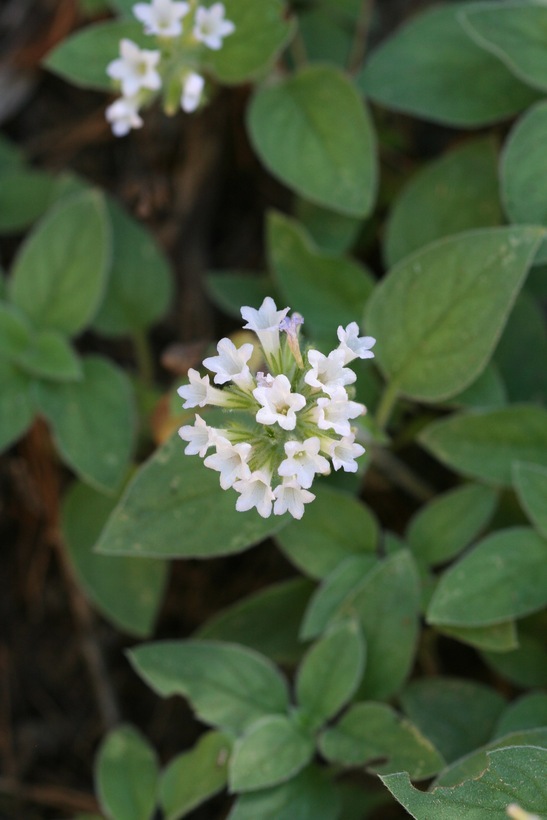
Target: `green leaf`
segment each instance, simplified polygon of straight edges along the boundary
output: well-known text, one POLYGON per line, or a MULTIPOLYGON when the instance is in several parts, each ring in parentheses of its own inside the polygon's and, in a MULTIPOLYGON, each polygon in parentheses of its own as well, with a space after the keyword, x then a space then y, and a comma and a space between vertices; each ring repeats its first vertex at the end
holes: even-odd
POLYGON ((64 498, 62 513, 62 525, 67 550, 79 582, 86 594, 105 617, 123 630, 140 637, 148 637, 152 631, 157 612, 161 603, 167 575, 167 565, 160 561, 150 559, 99 555, 93 552, 93 547, 117 499, 106 496, 83 484, 75 483, 64 498))
POLYGON ((354 621, 346 621, 334 625, 322 638, 309 649, 299 668, 296 680, 296 694, 297 700, 302 709, 305 725, 315 729, 322 725, 336 714, 350 699, 358 687, 364 672, 366 649, 358 624, 354 621))
POLYGON ((542 408, 531 405, 514 405, 497 410, 455 415, 428 425, 419 436, 420 443, 438 459, 457 472, 497 485, 511 486, 512 481, 512 466, 514 462, 523 461, 547 467, 547 412, 542 408))
POLYGON ((311 62, 333 63, 342 69, 347 65, 350 57, 353 38, 353 32, 343 19, 337 18, 336 14, 329 13, 328 9, 316 8, 299 15, 298 23, 299 31, 307 58, 311 62))
POLYGON ((349 250, 356 240, 362 224, 361 220, 355 217, 347 216, 328 209, 302 198, 297 198, 295 204, 295 216, 310 236, 314 244, 322 251, 333 254, 341 254, 349 250))
POLYGON ((314 766, 310 766, 288 781, 278 786, 253 793, 248 793, 239 797, 228 817, 229 820, 289 820, 340 820, 340 801, 339 796, 330 778, 325 775, 324 771, 314 766))
POLYGON ((248 124, 251 140, 258 155, 272 174, 298 193, 313 202, 341 213, 353 216, 366 216, 371 211, 376 194, 377 176, 374 133, 367 113, 354 87, 348 78, 331 66, 314 65, 303 69, 274 86, 260 89, 252 99, 248 115, 248 124), (338 127, 342 121, 345 128, 338 127))
POLYGON ((307 608, 300 633, 302 639, 312 639, 319 636, 333 619, 345 599, 349 596, 359 587, 367 573, 380 562, 375 555, 363 554, 350 556, 341 561, 330 574, 326 576, 312 597, 307 608))
POLYGON ((179 755, 171 761, 161 778, 160 785, 160 804, 166 820, 177 820, 183 817, 222 789, 227 784, 227 764, 232 744, 231 738, 219 732, 211 731, 202 736, 192 750, 179 755))
POLYGON ((369 702, 354 704, 334 727, 328 729, 320 736, 319 749, 328 761, 346 766, 366 766, 367 770, 374 773, 384 773, 405 770, 413 780, 427 779, 444 767, 444 760, 428 739, 409 721, 402 718, 390 707, 384 704, 369 702), (379 763, 374 761, 378 759, 386 761, 379 763))
POLYGON ((530 529, 523 527, 515 527, 491 534, 466 554, 442 576, 431 600, 427 615, 428 623, 469 626, 493 624, 534 612, 547 604, 547 542, 530 529))
POLYGON ((112 200, 107 203, 112 232, 112 267, 105 297, 93 322, 94 328, 101 333, 114 336, 137 333, 153 324, 166 312, 172 293, 170 264, 149 233, 112 200))
POLYGON ((0 356, 0 382, 2 386, 0 393, 0 452, 5 450, 25 433, 32 423, 35 413, 35 406, 31 392, 31 383, 28 376, 22 372, 13 364, 0 356))
POLYGON ((475 681, 443 677, 415 679, 405 687, 400 696, 400 702, 405 713, 425 737, 429 739, 449 763, 473 751, 490 740, 496 724, 505 706, 505 700, 493 689, 475 681))
POLYGON ((537 728, 515 732, 493 740, 485 746, 476 750, 444 769, 436 779, 435 785, 452 787, 466 780, 479 777, 488 766, 489 753, 495 750, 509 747, 522 746, 533 746, 547 750, 547 727, 545 728, 537 728))
POLYGON ((292 21, 285 16, 284 3, 279 0, 263 0, 259 3, 250 3, 245 0, 225 0, 226 18, 235 23, 235 31, 223 41, 222 49, 215 51, 204 49, 204 66, 223 83, 238 84, 257 77, 265 72, 293 33, 292 21))
POLYGON ((498 189, 497 164, 498 160, 496 146, 491 138, 479 138, 466 143, 426 166, 413 176, 400 193, 391 212, 386 228, 384 254, 388 265, 392 266, 406 256, 435 240, 471 229, 500 225, 503 219, 498 189))
POLYGON ((216 271, 206 274, 206 284, 209 295, 215 304, 222 310, 240 321, 241 317, 241 306, 248 306, 258 309, 266 297, 273 295, 274 286, 272 280, 267 276, 227 271, 225 272, 216 271))
POLYGON ((81 361, 65 336, 58 332, 50 330, 35 333, 31 338, 29 346, 16 357, 17 364, 30 375, 43 379, 64 382, 80 380, 83 375, 81 361))
POLYGON ((480 376, 465 390, 448 400, 447 404, 454 407, 480 410, 497 408, 507 405, 506 389, 495 363, 491 361, 482 372, 480 376))
POLYGON ((120 39, 126 38, 131 40, 141 47, 146 48, 150 47, 150 37, 144 34, 142 24, 134 21, 116 21, 102 22, 84 27, 65 39, 48 54, 44 61, 44 66, 69 82, 81 87, 107 91, 113 91, 114 83, 106 73, 107 65, 119 56, 120 39))
POLYGON ((130 381, 123 371, 102 357, 88 357, 83 360, 83 379, 77 382, 57 383, 41 382, 36 384, 37 405, 50 423, 55 443, 62 458, 82 480, 104 493, 114 492, 120 485, 126 473, 132 450, 134 434, 134 410, 130 381))
POLYGON ((438 496, 431 502, 420 509, 413 517, 409 523, 405 538, 416 558, 432 566, 446 562, 456 555, 476 538, 489 522, 497 504, 497 493, 490 488, 476 484, 466 484, 438 496))
POLYGON ((286 715, 266 715, 249 726, 244 736, 236 740, 229 766, 229 783, 231 792, 246 792, 264 789, 288 781, 308 764, 313 755, 315 745, 312 737, 304 733, 300 727, 286 715))
POLYGON ((26 314, 38 328, 56 330, 69 335, 81 332, 92 319, 102 297, 110 256, 110 240, 102 196, 97 191, 90 191, 61 201, 37 226, 24 243, 15 261, 9 285, 10 300, 26 314))
POLYGON ((524 290, 519 295, 511 313, 504 331, 500 339, 495 355, 495 361, 505 384, 509 400, 513 402, 528 401, 540 403, 547 403, 547 369, 544 364, 547 359, 547 328, 543 308, 536 299, 524 290))
POLYGON ((515 620, 508 620, 486 626, 475 626, 457 627, 444 625, 440 626, 436 625, 437 631, 460 642, 465 643, 478 649, 491 652, 508 652, 518 647, 518 641, 515 620))
POLYGON ((221 490, 216 472, 204 467, 200 459, 185 455, 184 446, 176 435, 165 442, 137 472, 108 522, 96 548, 101 553, 162 558, 191 557, 202 558, 239 552, 263 540, 285 524, 279 517, 262 518, 254 511, 243 513, 235 511, 235 493, 221 490))
POLYGON ((547 686, 547 653, 544 640, 544 627, 539 635, 529 634, 521 629, 518 636, 519 647, 512 651, 503 653, 491 652, 484 652, 483 657, 489 666, 494 669, 497 674, 521 687, 547 686))
POLYGON ((545 777, 547 762, 547 751, 526 746, 496 750, 488 755, 488 769, 477 779, 468 781, 455 788, 437 788, 430 792, 423 792, 412 787, 407 774, 402 772, 381 777, 384 784, 398 801, 416 818, 442 820, 483 820, 487 817, 505 818, 507 806, 513 801, 530 812, 543 812, 547 803, 547 787, 545 777))
POLYGON ((32 331, 30 326, 23 313, 13 306, 0 301, 0 357, 12 361, 19 355, 28 348, 30 344, 32 331))
POLYGON ((278 663, 292 664, 299 660, 304 650, 302 643, 298 639, 299 626, 314 586, 311 582, 303 578, 294 578, 287 581, 275 584, 245 598, 214 616, 197 633, 198 638, 236 642, 257 650, 278 663))
POLYGON ((513 466, 513 483, 521 504, 529 519, 539 534, 547 538, 547 469, 535 464, 517 463, 513 466))
POLYGON ((241 733, 257 720, 266 715, 285 713, 288 706, 287 685, 275 666, 260 654, 239 645, 209 641, 188 640, 184 641, 166 641, 142 645, 128 652, 130 659, 138 674, 160 695, 164 697, 179 694, 187 697, 199 718, 206 723, 231 732, 241 733))
POLYGON ((547 161, 541 149, 541 145, 547 122, 547 102, 541 102, 525 113, 512 128, 505 143, 501 159, 501 190, 506 212, 512 223, 526 223, 547 224, 547 195, 540 183, 541 176, 547 168, 547 161))
POLYGON ((349 259, 320 251, 313 245, 303 229, 293 220, 277 212, 270 212, 268 217, 267 238, 270 266, 274 273, 280 290, 293 309, 305 316, 305 329, 310 328, 312 334, 336 344, 336 327, 361 320, 365 304, 373 289, 374 280, 366 268, 349 259))
POLYGON ((3 173, 7 170, 17 169, 25 166, 25 158, 22 151, 10 140, 3 134, 0 134, 0 169, 3 173))
POLYGON ((377 360, 395 389, 412 398, 427 401, 437 401, 449 398, 473 382, 488 363, 542 236, 541 229, 522 227, 482 229, 439 240, 400 262, 376 288, 368 304, 366 323, 367 331, 378 340, 375 349, 377 360))
POLYGON ((494 738, 502 738, 508 734, 541 727, 547 727, 547 692, 531 692, 523 695, 508 706, 501 715, 495 727, 494 738))
POLYGON ((108 734, 99 750, 96 765, 96 786, 101 807, 110 820, 150 820, 156 805, 156 798, 158 783, 158 761, 155 753, 143 736, 131 725, 122 725, 108 734))
POLYGON ((3 168, 1 174, 0 195, 0 233, 16 233, 22 231, 32 224, 47 210, 52 192, 54 181, 52 176, 44 172, 14 167, 3 168))
POLYGON ((341 561, 351 555, 374 552, 378 538, 378 525, 371 511, 363 504, 351 496, 326 486, 317 487, 315 500, 301 520, 292 522, 276 535, 276 540, 290 561, 312 578, 322 578, 332 571, 341 561))
POLYGON ((475 3, 457 3, 430 9, 416 16, 386 41, 373 51, 357 81, 363 92, 377 102, 389 108, 455 127, 478 127, 507 118, 530 105, 537 98, 537 94, 518 81, 499 60, 474 43, 462 27, 459 18, 462 10, 475 7, 475 3))
POLYGON ((336 616, 356 618, 361 625, 367 646, 367 664, 363 681, 358 691, 359 698, 387 699, 396 693, 408 675, 414 659, 418 634, 418 619, 420 607, 420 583, 418 573, 409 550, 403 549, 391 556, 367 573, 362 583, 354 593, 346 598, 336 616))
POLYGON ((547 10, 541 3, 522 0, 515 2, 505 0, 497 3, 477 3, 469 4, 459 17, 465 29, 477 44, 499 58, 515 76, 527 84, 542 91, 547 91, 547 56, 545 52, 545 32, 547 28, 547 10))

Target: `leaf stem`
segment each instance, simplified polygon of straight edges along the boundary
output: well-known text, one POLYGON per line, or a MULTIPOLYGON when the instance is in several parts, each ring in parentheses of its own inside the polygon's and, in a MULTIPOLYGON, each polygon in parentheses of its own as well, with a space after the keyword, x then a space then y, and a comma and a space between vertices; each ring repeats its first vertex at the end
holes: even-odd
POLYGON ((136 363, 139 375, 143 383, 148 386, 153 385, 154 379, 154 368, 152 352, 147 333, 141 329, 133 332, 132 337, 136 363))
POLYGON ((398 389, 395 382, 389 382, 386 386, 383 393, 376 411, 376 415, 375 419, 378 426, 381 430, 385 429, 389 421, 390 417, 398 396, 398 389))

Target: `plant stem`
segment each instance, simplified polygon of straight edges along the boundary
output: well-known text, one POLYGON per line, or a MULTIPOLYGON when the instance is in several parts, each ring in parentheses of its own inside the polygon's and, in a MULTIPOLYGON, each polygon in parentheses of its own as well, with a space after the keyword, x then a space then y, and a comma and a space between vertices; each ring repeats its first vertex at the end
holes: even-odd
POLYGON ((429 502, 435 495, 435 491, 428 483, 424 481, 411 470, 405 463, 400 460, 388 450, 380 446, 373 445, 372 449, 373 453, 372 457, 374 463, 384 475, 388 477, 391 483, 399 487, 416 500, 422 502, 429 502))
POLYGON ((134 348, 135 358, 139 375, 143 383, 148 386, 153 385, 154 379, 154 372, 153 357, 147 333, 142 330, 133 332, 132 337, 134 348))
POLYGON ((374 7, 374 0, 363 0, 362 7, 356 23, 355 33, 348 61, 348 70, 350 74, 356 73, 360 67, 365 55, 368 35, 374 7))
POLYGON ((379 428, 383 430, 386 428, 394 406, 398 396, 398 390, 397 386, 394 382, 390 382, 386 386, 383 393, 376 411, 376 422, 379 428))

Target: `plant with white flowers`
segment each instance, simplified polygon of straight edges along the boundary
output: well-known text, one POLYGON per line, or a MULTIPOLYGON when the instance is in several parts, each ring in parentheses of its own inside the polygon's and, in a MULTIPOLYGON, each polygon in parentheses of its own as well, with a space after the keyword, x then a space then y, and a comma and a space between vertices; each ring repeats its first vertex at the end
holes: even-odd
POLYGON ((220 473, 220 485, 225 490, 232 488, 239 494, 235 507, 240 512, 255 508, 263 518, 288 512, 295 518, 301 519, 306 505, 316 498, 310 489, 317 474, 327 475, 332 469, 357 472, 357 458, 366 451, 356 440, 356 430, 350 422, 366 412, 365 406, 351 399, 348 391, 356 379, 355 372, 346 366, 357 358, 371 358, 375 338, 360 335, 357 323, 338 328, 339 346, 326 356, 316 349, 300 350, 299 329, 304 320, 297 313, 288 319, 289 308, 278 310, 273 298, 267 297, 258 310, 248 307, 241 308, 245 329, 255 331, 266 370, 253 374, 248 365, 256 351, 252 342, 237 347, 226 337, 217 344, 218 355, 206 358, 202 364, 214 374, 213 382, 223 389, 212 386, 209 375, 201 376, 194 368, 188 371, 189 382, 178 389, 184 408, 216 406, 229 411, 226 426, 212 427, 197 413, 194 425, 183 425, 178 433, 187 443, 185 454, 203 457, 205 466, 220 473))
POLYGON ((172 0, 151 0, 150 4, 139 2, 133 6, 133 14, 143 25, 145 35, 156 38, 156 49, 143 49, 129 39, 120 40, 120 56, 108 64, 106 72, 119 86, 122 95, 107 108, 106 115, 115 136, 125 136, 130 130, 142 127, 143 122, 139 112, 142 107, 150 104, 159 92, 163 91, 163 101, 165 113, 174 114, 179 107, 187 113, 195 111, 204 101, 205 78, 196 71, 203 49, 220 50, 224 39, 235 31, 235 24, 226 18, 224 4, 218 1, 208 8, 197 4, 172 0))

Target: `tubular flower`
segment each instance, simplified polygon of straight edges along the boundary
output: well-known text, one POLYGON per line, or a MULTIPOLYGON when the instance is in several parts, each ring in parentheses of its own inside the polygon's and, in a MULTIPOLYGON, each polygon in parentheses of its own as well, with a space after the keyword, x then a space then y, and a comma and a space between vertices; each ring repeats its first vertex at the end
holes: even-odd
POLYGON ((366 412, 364 405, 350 399, 348 391, 357 376, 344 365, 356 358, 370 358, 374 339, 359 336, 356 322, 338 329, 339 346, 326 356, 316 350, 300 351, 299 330, 303 320, 297 313, 288 319, 289 308, 278 310, 273 299, 267 297, 259 309, 244 306, 241 310, 246 328, 255 332, 265 367, 254 374, 247 363, 254 360, 255 345, 247 342, 237 349, 230 339, 221 339, 217 346, 218 355, 206 358, 202 364, 214 374, 214 382, 223 388, 211 386, 209 375, 202 376, 190 368, 187 383, 178 389, 186 408, 215 406, 234 411, 222 429, 210 427, 197 413, 194 425, 181 426, 179 434, 187 444, 185 454, 203 457, 205 466, 218 472, 222 489, 237 492, 236 509, 241 512, 255 508, 263 518, 288 513, 298 520, 316 496, 310 491, 316 475, 327 475, 332 469, 357 472, 357 458, 366 451, 355 439, 356 429, 349 422, 366 412))

